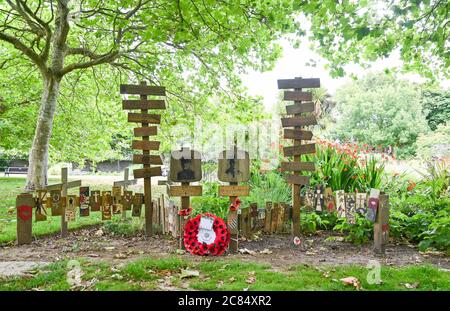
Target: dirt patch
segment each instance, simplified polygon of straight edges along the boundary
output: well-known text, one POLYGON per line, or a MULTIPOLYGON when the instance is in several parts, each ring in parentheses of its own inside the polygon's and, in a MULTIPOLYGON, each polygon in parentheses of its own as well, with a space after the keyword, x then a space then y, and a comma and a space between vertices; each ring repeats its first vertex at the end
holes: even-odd
POLYGON ((421 253, 414 246, 392 243, 386 246, 386 256, 377 256, 373 253, 371 243, 359 246, 344 242, 341 237, 325 232, 312 236, 300 236, 301 241, 300 245, 294 245, 292 237, 288 235, 265 236, 258 240, 240 242, 240 248, 250 250, 246 253, 230 254, 219 257, 202 258, 188 254, 177 254, 178 242, 173 238, 166 236, 155 236, 148 239, 141 235, 130 237, 123 237, 103 233, 99 228, 87 228, 71 232, 67 238, 61 239, 58 235, 40 238, 29 245, 0 247, 0 262, 12 261, 53 262, 57 260, 83 257, 109 261, 117 263, 147 257, 159 258, 173 256, 189 259, 195 262, 214 260, 236 260, 247 262, 267 263, 277 270, 284 270, 290 266, 302 264, 324 266, 356 264, 366 266, 369 260, 379 260, 383 265, 394 266, 429 263, 441 268, 450 269, 450 257, 440 253, 421 253))

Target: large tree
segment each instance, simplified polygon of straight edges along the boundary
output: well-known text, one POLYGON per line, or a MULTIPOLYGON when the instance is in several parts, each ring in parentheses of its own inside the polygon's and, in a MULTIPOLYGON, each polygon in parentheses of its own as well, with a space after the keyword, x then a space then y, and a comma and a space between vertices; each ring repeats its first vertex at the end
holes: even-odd
MULTIPOLYGON (((299 26, 294 20, 294 11, 289 1, 254 2, 197 0, 188 1, 146 0, 97 1, 41 0, 36 1, 8 0, 0 5, 0 39, 20 51, 34 67, 38 68, 42 81, 40 105, 33 141, 29 156, 29 170, 26 189, 42 187, 47 181, 48 152, 55 112, 61 89, 61 82, 74 72, 101 65, 106 64, 134 73, 135 77, 143 77, 155 84, 163 84, 167 81, 173 82, 168 91, 175 96, 181 96, 191 90, 202 89, 205 97, 222 89, 229 99, 237 104, 239 85, 235 70, 250 66, 256 69, 267 69, 279 55, 280 49, 272 42, 284 33, 296 31, 299 26)), ((7 56, 2 62, 13 60, 7 56)))
MULTIPOLYGON (((284 34, 296 33, 296 44, 306 32, 306 23, 299 23, 298 14, 303 13, 311 22, 310 33, 319 52, 330 60, 332 74, 343 75, 343 65, 351 61, 365 63, 399 50, 406 70, 413 70, 429 77, 448 76, 449 52, 446 44, 449 34, 447 1, 394 0, 387 3, 383 1, 353 1, 347 0, 303 1, 281 0, 260 1, 172 0, 71 0, 7 0, 0 4, 0 56, 0 69, 20 57, 27 60, 26 66, 17 69, 28 73, 37 68, 41 81, 39 110, 29 157, 31 163, 26 187, 31 189, 45 185, 50 142, 56 108, 67 81, 74 79, 72 74, 94 68, 103 70, 107 64, 124 73, 133 73, 133 80, 144 78, 155 84, 166 84, 170 98, 184 105, 175 105, 180 112, 189 108, 191 115, 214 109, 212 104, 208 110, 201 105, 214 97, 221 99, 228 111, 242 106, 251 110, 254 103, 245 96, 237 74, 249 67, 259 70, 269 69, 280 55, 281 50, 274 42, 284 34), (33 68, 23 68, 32 63, 33 68)), ((179 114, 168 114, 168 125, 174 125, 179 114)), ((32 99, 19 100, 27 105, 32 99)), ((117 89, 108 89, 109 94, 115 93, 117 89)), ((241 114, 245 119, 249 115, 241 114)))
POLYGON ((335 97, 339 114, 334 130, 335 137, 345 141, 350 141, 382 147, 392 146, 399 156, 414 155, 416 150, 415 144, 419 134, 426 132, 428 128, 420 101, 420 89, 407 81, 397 79, 394 75, 378 74, 371 74, 350 83, 337 90, 335 97))

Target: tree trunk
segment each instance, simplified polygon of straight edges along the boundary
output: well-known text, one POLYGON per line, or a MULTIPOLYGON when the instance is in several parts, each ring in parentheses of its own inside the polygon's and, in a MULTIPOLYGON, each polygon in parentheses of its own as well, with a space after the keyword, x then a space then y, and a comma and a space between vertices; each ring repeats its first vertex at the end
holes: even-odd
POLYGON ((43 188, 47 183, 48 152, 52 130, 53 122, 59 91, 60 80, 50 74, 46 77, 43 78, 43 88, 39 115, 37 121, 35 133, 29 157, 29 164, 26 188, 27 191, 43 188))

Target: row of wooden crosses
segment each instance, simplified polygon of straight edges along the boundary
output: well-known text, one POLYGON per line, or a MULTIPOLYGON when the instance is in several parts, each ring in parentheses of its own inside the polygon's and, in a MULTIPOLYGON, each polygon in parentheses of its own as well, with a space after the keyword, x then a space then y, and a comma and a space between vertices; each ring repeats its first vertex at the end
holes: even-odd
POLYGON ((338 217, 347 218, 348 222, 354 224, 356 220, 355 214, 359 214, 362 215, 372 222, 375 222, 379 201, 380 190, 376 189, 371 189, 370 193, 345 193, 344 190, 333 191, 330 187, 325 188, 321 185, 319 185, 314 188, 307 188, 304 198, 304 205, 307 210, 313 210, 317 212, 327 211, 330 212, 337 211, 338 217))
POLYGON ((76 209, 79 208, 79 213, 80 217, 90 216, 90 212, 102 212, 102 220, 110 220, 113 214, 120 214, 125 210, 132 210, 132 217, 140 217, 142 206, 144 202, 144 196, 141 192, 133 194, 133 191, 122 191, 121 187, 113 186, 112 191, 89 190, 89 187, 79 187, 79 196, 75 195, 68 195, 63 198, 61 190, 38 190, 35 199, 35 221, 45 221, 49 215, 48 210, 51 210, 51 216, 64 216, 67 222, 74 221, 76 217, 76 209))

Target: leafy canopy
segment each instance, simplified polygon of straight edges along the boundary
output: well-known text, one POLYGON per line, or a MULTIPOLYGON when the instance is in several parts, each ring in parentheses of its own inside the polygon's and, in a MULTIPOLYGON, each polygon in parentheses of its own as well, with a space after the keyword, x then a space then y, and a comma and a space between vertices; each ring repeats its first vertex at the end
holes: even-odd
POLYGON ((371 74, 347 84, 336 92, 336 99, 339 116, 335 129, 335 137, 345 141, 353 141, 381 147, 394 146, 399 156, 415 154, 415 145, 418 135, 428 130, 420 102, 420 93, 418 87, 406 81, 397 79, 394 75, 377 74, 371 74))

